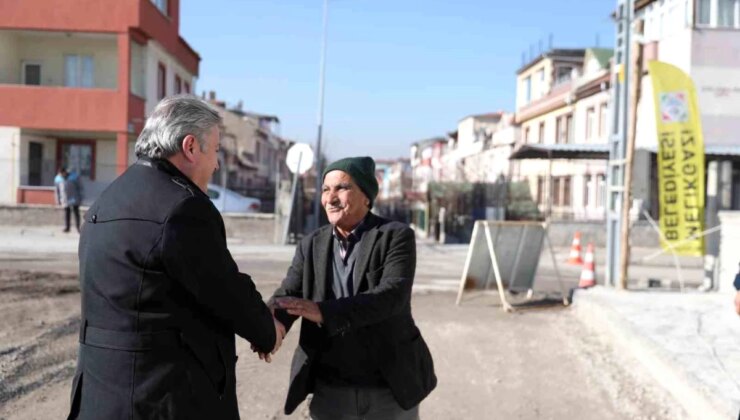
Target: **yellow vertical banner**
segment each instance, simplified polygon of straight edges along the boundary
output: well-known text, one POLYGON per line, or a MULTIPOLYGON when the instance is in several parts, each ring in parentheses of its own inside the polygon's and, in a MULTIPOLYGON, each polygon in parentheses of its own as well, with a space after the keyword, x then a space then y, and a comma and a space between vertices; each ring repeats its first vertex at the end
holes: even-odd
POLYGON ((699 256, 704 254, 704 238, 699 236, 704 229, 705 165, 704 145, 700 117, 694 85, 690 77, 676 66, 657 61, 650 61, 648 65, 653 87, 655 107, 658 145, 659 222, 665 240, 661 242, 663 247, 674 246, 678 254, 699 256))

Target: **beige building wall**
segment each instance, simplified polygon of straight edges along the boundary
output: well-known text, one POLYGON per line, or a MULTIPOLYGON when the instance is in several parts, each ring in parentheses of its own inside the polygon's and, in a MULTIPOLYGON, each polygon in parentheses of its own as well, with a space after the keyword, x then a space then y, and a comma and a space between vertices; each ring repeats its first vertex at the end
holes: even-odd
POLYGON ((574 107, 574 138, 576 143, 601 144, 607 143, 608 137, 608 105, 610 94, 607 89, 594 95, 579 100, 574 107), (593 109, 593 126, 590 136, 587 130, 588 126, 587 121, 589 109, 593 109))
POLYGON ((20 60, 18 56, 18 43, 16 33, 12 31, 0 31, 0 83, 15 84, 20 83, 20 60))
POLYGON ((97 140, 96 143, 95 182, 111 182, 117 177, 116 168, 116 140, 97 140))
POLYGON ((547 95, 551 88, 553 81, 553 61, 550 59, 544 59, 526 70, 517 76, 517 89, 516 108, 519 109, 526 105, 547 95), (526 97, 526 81, 528 77, 531 81, 530 96, 529 102, 526 97))
POLYGON ((191 93, 193 93, 195 88, 195 83, 194 76, 185 70, 174 57, 167 53, 156 41, 150 40, 147 45, 144 56, 145 62, 144 66, 145 70, 145 114, 150 115, 156 105, 159 101, 158 94, 158 67, 160 63, 164 64, 166 71, 166 96, 174 95, 175 79, 175 75, 179 76, 184 84, 186 82, 191 85, 191 93))
POLYGON ((25 61, 37 62, 41 64, 41 84, 49 86, 64 86, 65 71, 64 66, 65 55, 84 55, 93 57, 94 87, 99 88, 116 89, 118 78, 118 53, 116 36, 104 34, 91 34, 73 33, 70 37, 63 33, 22 32, 16 35, 18 80, 20 81, 21 63, 25 61))

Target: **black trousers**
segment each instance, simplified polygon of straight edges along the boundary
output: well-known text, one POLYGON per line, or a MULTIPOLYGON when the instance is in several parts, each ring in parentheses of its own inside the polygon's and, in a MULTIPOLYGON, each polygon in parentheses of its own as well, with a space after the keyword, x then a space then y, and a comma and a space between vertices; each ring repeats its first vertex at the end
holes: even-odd
POLYGON ((65 231, 70 231, 70 211, 74 212, 75 224, 78 231, 80 226, 80 220, 79 205, 65 206, 65 231))

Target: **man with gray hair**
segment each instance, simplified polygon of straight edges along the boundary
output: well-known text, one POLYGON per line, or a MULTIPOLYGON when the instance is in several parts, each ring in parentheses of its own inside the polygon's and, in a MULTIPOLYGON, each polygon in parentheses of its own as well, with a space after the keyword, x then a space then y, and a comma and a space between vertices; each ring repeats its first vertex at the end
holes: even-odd
POLYGON ((209 179, 217 168, 221 118, 207 103, 193 96, 173 96, 161 101, 148 119, 135 147, 138 160, 105 190, 85 215, 79 247, 80 277, 82 308, 77 370, 73 380, 69 419, 239 419, 235 381, 235 333, 244 338, 261 354, 275 353, 281 344, 285 328, 274 318, 248 275, 240 273, 226 246, 223 220, 205 193, 209 179))

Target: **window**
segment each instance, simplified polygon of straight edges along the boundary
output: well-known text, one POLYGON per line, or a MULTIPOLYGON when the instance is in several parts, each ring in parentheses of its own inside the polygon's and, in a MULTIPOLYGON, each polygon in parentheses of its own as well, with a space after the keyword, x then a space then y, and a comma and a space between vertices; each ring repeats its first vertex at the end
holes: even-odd
POLYGON ((540 176, 538 176, 537 181, 537 204, 541 204, 540 205, 544 204, 545 198, 546 180, 547 182, 546 177, 540 176))
POLYGON ((707 25, 711 23, 711 0, 698 0, 697 7, 697 18, 696 20, 698 24, 707 25))
POLYGON ((530 102, 531 100, 531 76, 530 76, 525 79, 524 80, 524 88, 523 86, 524 92, 524 100, 525 104, 530 102))
POLYGON ((542 69, 538 71, 537 76, 537 80, 538 84, 537 89, 537 98, 540 98, 544 96, 545 92, 545 86, 544 79, 545 74, 544 69, 542 69))
POLYGON ((64 85, 68 87, 77 87, 90 88, 94 86, 94 64, 92 56, 76 55, 65 55, 64 58, 64 85))
POLYGON ((180 77, 178 76, 180 75, 175 75, 175 81, 174 92, 175 94, 179 94, 182 93, 182 82, 180 77))
POLYGON ((596 190, 595 199, 595 207, 599 208, 604 206, 606 195, 606 178, 604 174, 596 175, 595 186, 596 190))
POLYGON ((187 94, 190 94, 191 92, 190 84, 188 82, 184 82, 183 87, 183 92, 187 94))
POLYGON ((556 139, 556 143, 560 144, 564 144, 572 142, 573 129, 572 126, 573 123, 572 114, 567 114, 558 117, 556 121, 557 127, 556 139))
POLYGON ((552 200, 552 204, 555 205, 560 205, 561 197, 561 177, 553 177, 552 182, 552 186, 553 190, 552 193, 553 195, 552 200))
POLYGON ((740 0, 697 0, 696 9, 696 21, 697 25, 727 28, 740 28, 740 0))
POLYGON ((41 65, 37 63, 23 62, 23 84, 28 85, 41 85, 41 65))
POLYGON ((583 204, 584 208, 589 206, 590 198, 590 193, 592 190, 593 186, 591 185, 593 181, 592 182, 592 177, 589 175, 584 175, 583 192, 583 204))
POLYGON ((556 66, 556 70, 555 85, 570 81, 572 76, 573 67, 569 66, 561 66, 557 67, 556 66))
POLYGON ((28 185, 34 186, 38 186, 42 185, 43 161, 43 143, 35 142, 29 142, 28 171, 28 185))
POLYGON ((566 143, 573 143, 574 139, 573 118, 572 114, 568 114, 565 119, 566 123, 566 143))
POLYGON ((95 176, 95 165, 94 161, 95 151, 95 142, 82 140, 58 140, 57 157, 58 163, 57 167, 66 167, 70 172, 74 171, 79 175, 93 180, 95 176))
POLYGON ((562 182, 563 186, 562 203, 563 206, 570 206, 571 204, 571 177, 563 177, 562 182))
POLYGON ((606 135, 607 121, 607 105, 608 104, 604 103, 600 105, 599 114, 599 137, 603 139, 606 135))
POLYGON ((538 143, 543 144, 545 139, 545 122, 540 122, 539 126, 538 135, 538 143))
POLYGON ((524 137, 523 139, 525 144, 529 143, 530 141, 530 127, 525 127, 524 132, 524 137))
POLYGON ((717 0, 718 11, 717 22, 717 26, 722 27, 728 27, 732 28, 737 27, 738 20, 737 16, 737 12, 738 4, 740 0, 717 0))
POLYGON ((157 96, 159 100, 163 99, 166 95, 166 69, 163 63, 158 64, 157 87, 157 96))
POLYGON ((595 120, 595 107, 591 107, 586 110, 586 140, 594 138, 595 120))
POLYGON ((151 0, 154 5, 164 14, 168 16, 169 15, 168 10, 168 0, 151 0))

